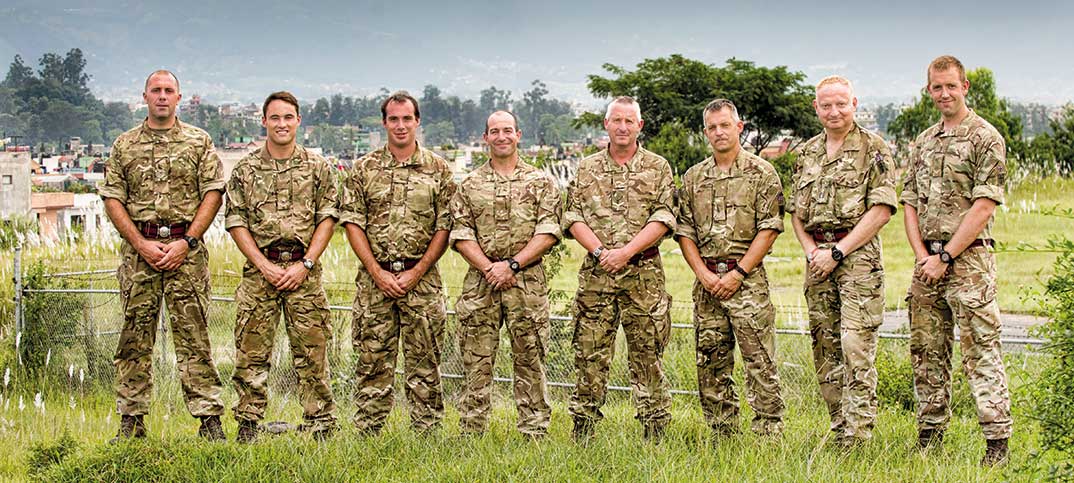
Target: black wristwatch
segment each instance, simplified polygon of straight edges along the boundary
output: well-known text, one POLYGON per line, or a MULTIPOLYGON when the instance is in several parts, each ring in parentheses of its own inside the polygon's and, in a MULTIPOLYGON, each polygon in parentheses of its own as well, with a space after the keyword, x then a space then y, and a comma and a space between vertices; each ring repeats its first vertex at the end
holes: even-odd
POLYGON ((511 270, 515 273, 516 273, 520 272, 522 268, 519 263, 518 261, 513 258, 509 258, 511 259, 508 259, 508 264, 511 270))
POLYGON ((947 249, 941 249, 938 255, 941 261, 946 264, 953 264, 953 258, 950 253, 945 250, 947 249))
POLYGON ((593 258, 599 261, 600 257, 601 253, 602 254, 604 250, 603 244, 595 249, 590 253, 590 254, 593 258))
POLYGON ((833 260, 837 262, 841 262, 845 258, 845 254, 836 246, 831 247, 831 255, 833 260))
POLYGON ((199 243, 198 239, 192 236, 187 235, 182 238, 186 241, 188 245, 188 249, 192 250, 196 249, 199 243))

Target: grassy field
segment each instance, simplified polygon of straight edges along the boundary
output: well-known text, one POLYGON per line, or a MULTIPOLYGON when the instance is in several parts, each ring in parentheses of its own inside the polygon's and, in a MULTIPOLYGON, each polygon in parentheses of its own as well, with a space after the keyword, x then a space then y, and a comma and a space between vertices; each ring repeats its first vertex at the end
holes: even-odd
MULTIPOLYGON (((1034 355, 1008 352, 1008 365, 1015 394, 1016 428, 1011 466, 1001 470, 982 470, 975 466, 984 448, 964 383, 956 387, 956 412, 947 446, 926 455, 913 449, 914 415, 905 409, 908 360, 905 342, 882 343, 897 365, 881 369, 882 379, 904 391, 883 405, 874 442, 849 454, 825 446, 826 419, 813 377, 807 337, 780 336, 777 351, 788 409, 786 434, 780 440, 764 440, 747 434, 710 446, 695 396, 675 396, 672 432, 665 444, 657 447, 642 443, 628 394, 612 393, 596 442, 584 449, 570 443, 565 389, 552 390, 555 408, 551 437, 537 444, 514 436, 514 412, 506 387, 499 387, 491 431, 481 439, 459 437, 452 400, 443 431, 425 438, 411 434, 398 410, 383 436, 364 440, 345 423, 351 412, 348 380, 349 323, 345 310, 334 314, 341 363, 334 367, 343 433, 322 446, 296 435, 279 437, 250 448, 229 444, 202 444, 192 437, 197 425, 185 412, 172 365, 159 366, 148 443, 114 446, 101 444, 113 434, 117 423, 106 381, 81 380, 77 371, 87 363, 49 346, 51 382, 20 380, 11 357, 11 285, 0 286, 0 340, 7 345, 0 355, 0 371, 5 371, 0 400, 0 481, 28 479, 33 469, 26 463, 32 446, 52 442, 67 430, 79 446, 72 457, 42 477, 47 481, 355 481, 359 480, 430 481, 529 481, 680 480, 811 481, 833 479, 864 481, 1000 481, 1036 479, 1024 470, 1036 462, 1029 456, 1038 446, 1031 416, 1022 412, 1021 389, 1033 376, 1034 355)), ((1049 206, 1070 207, 1074 180, 1048 180, 1022 183, 998 214, 994 234, 1007 248, 999 252, 1001 308, 1009 312, 1031 312, 1036 304, 1026 296, 1041 288, 1055 254, 1014 248, 1019 243, 1040 248, 1050 236, 1074 232, 1074 219, 1042 214, 1049 206)), ((781 236, 766 263, 781 326, 800 327, 805 317, 801 288, 805 260, 791 232, 781 236)), ((24 263, 44 260, 50 271, 112 269, 118 254, 113 242, 27 248, 24 263)), ((904 237, 900 214, 883 230, 888 308, 902 308, 913 260, 904 237)), ((358 262, 339 234, 324 257, 326 285, 334 304, 350 305, 358 262)), ((668 287, 675 300, 675 323, 689 323, 690 291, 694 278, 670 240, 663 245, 668 287)), ((693 335, 691 330, 676 330, 664 361, 673 387, 694 389, 693 335)), ((232 369, 230 335, 234 307, 221 301, 212 307, 214 352, 230 404, 235 398, 228 380, 232 369)), ((244 260, 227 238, 210 240, 215 294, 232 295, 244 260)), ((568 242, 562 269, 551 285, 559 295, 554 312, 564 312, 577 283, 575 274, 584 254, 575 242, 568 242)), ((285 381, 275 380, 270 417, 298 421, 299 413, 285 381)), ((451 252, 439 263, 451 303, 457 295, 466 267, 460 256, 451 252)), ((90 316, 105 328, 118 325, 114 296, 87 296, 90 316)), ((559 339, 548 359, 550 379, 571 379, 569 340, 559 339)), ((624 385, 627 374, 622 340, 612 370, 612 382, 624 385)), ((458 372, 455 340, 449 327, 444 372, 458 372)), ((79 287, 114 288, 111 274, 78 279, 79 287)), ((0 279, 11 280, 11 252, 0 252, 0 279)), ((497 373, 509 376, 507 350, 502 344, 497 373)), ((98 349, 108 358, 116 339, 100 338, 98 349)), ((458 383, 448 380, 445 387, 454 395, 458 383)), ((225 428, 233 437, 236 426, 229 420, 225 428)))

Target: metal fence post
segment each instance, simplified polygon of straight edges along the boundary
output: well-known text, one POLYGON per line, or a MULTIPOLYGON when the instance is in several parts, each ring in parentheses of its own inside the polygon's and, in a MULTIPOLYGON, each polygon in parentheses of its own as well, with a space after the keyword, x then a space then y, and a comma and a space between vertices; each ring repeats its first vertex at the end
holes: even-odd
POLYGON ((21 243, 16 241, 14 253, 14 291, 15 313, 14 312, 16 334, 22 333, 23 329, 23 299, 21 263, 22 253, 21 243))

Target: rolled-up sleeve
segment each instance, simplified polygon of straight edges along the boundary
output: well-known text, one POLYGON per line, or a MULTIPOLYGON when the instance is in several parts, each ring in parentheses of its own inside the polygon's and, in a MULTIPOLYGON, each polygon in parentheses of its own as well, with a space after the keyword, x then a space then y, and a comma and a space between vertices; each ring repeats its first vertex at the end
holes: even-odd
POLYGON ((466 198, 466 185, 464 184, 456 190, 450 204, 450 209, 453 219, 453 225, 449 237, 449 247, 455 250, 455 243, 460 240, 467 240, 476 241, 476 229, 474 223, 474 219, 470 205, 466 198))
POLYGON ((97 190, 102 199, 109 198, 116 199, 122 203, 126 203, 128 198, 128 185, 122 161, 124 149, 122 136, 114 142, 110 152, 110 155, 106 163, 105 183, 97 190))
POLYGON ((973 176, 974 184, 971 194, 971 202, 981 198, 988 198, 1002 205, 1005 201, 1006 165, 1006 151, 1003 139, 998 134, 984 139, 978 147, 976 168, 973 176))
POLYGON ((343 180, 339 206, 339 220, 341 224, 351 223, 364 230, 367 228, 367 208, 364 190, 364 171, 357 160, 343 180))
POLYGON ((203 151, 199 166, 199 191, 202 198, 210 191, 219 191, 223 192, 225 189, 225 182, 222 163, 216 151, 211 139, 207 135, 204 140, 203 151))
POLYGON ((546 175, 542 178, 538 192, 538 200, 536 225, 534 231, 534 235, 546 234, 555 237, 557 240, 562 238, 563 232, 561 225, 561 213, 562 201, 560 193, 552 179, 546 175))
POLYGON ((882 145, 878 150, 872 153, 865 204, 867 210, 877 205, 889 206, 893 212, 897 210, 898 202, 895 191, 895 168, 892 154, 888 146, 882 145))
POLYGON ((244 162, 242 160, 234 169, 226 187, 227 199, 225 210, 225 229, 230 229, 236 227, 244 227, 249 228, 248 221, 248 215, 247 198, 244 191, 243 179, 245 179, 246 171, 244 162))
POLYGON ((756 230, 774 230, 778 232, 784 232, 784 221, 785 201, 781 182, 778 175, 774 169, 765 171, 758 195, 755 202, 756 230))
POLYGON ((683 184, 679 191, 677 209, 677 225, 674 233, 676 237, 684 237, 694 241, 695 244, 699 243, 697 231, 695 227, 696 222, 693 211, 694 181, 694 176, 691 176, 691 172, 687 172, 683 180, 683 184))
POLYGON ((660 167, 660 171, 658 187, 659 191, 653 205, 653 209, 645 223, 658 222, 663 223, 668 229, 664 237, 669 237, 676 232, 676 193, 673 176, 671 172, 670 166, 665 160, 660 167))
POLYGON ((317 191, 315 194, 315 225, 320 223, 326 219, 339 219, 339 191, 337 185, 337 178, 336 174, 326 161, 321 160, 317 165, 316 171, 317 181, 317 191))

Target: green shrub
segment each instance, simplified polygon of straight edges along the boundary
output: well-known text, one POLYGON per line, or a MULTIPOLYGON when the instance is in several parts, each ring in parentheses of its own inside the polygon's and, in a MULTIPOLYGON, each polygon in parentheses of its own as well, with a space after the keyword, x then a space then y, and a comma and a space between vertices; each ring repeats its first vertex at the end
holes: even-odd
POLYGON ((60 463, 70 455, 76 451, 79 445, 77 441, 70 435, 69 431, 65 429, 63 433, 59 439, 53 442, 49 442, 35 443, 30 449, 27 462, 28 470, 29 475, 35 477, 39 476, 51 467, 60 463))

